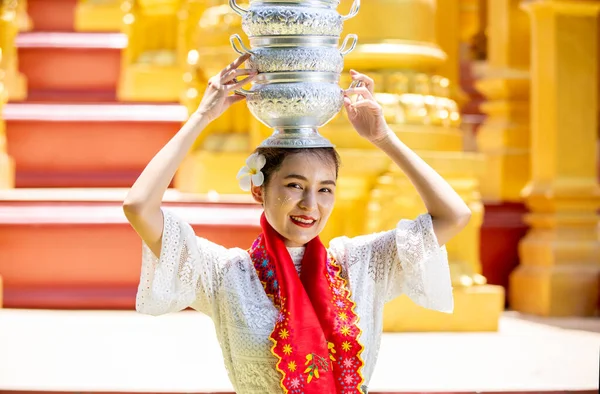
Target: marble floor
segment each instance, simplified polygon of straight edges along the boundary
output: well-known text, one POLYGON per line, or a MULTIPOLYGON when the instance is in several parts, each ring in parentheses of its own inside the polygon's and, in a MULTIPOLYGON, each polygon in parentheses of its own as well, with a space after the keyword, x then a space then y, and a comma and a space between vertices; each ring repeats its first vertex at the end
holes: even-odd
MULTIPOLYGON (((211 321, 200 313, 189 311, 158 317, 147 316, 127 311, 65 311, 0 309, 0 390, 103 392, 140 392, 199 393, 232 392, 232 387, 228 381, 211 321)), ((371 393, 408 392, 476 392, 598 390, 600 335, 600 319, 551 319, 529 318, 508 312, 503 315, 498 333, 384 333, 378 364, 369 388, 371 393)))

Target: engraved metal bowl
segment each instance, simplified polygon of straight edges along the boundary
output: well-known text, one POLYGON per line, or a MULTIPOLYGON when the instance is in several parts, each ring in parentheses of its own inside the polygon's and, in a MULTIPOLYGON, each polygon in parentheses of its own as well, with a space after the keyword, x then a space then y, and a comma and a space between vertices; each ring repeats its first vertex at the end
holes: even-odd
POLYGON ((254 69, 262 73, 297 71, 312 71, 341 73, 343 69, 344 63, 343 57, 348 54, 355 48, 358 37, 354 34, 347 35, 340 48, 331 45, 309 46, 291 46, 283 44, 280 47, 260 46, 251 50, 246 48, 239 35, 235 34, 230 37, 231 45, 236 52, 241 55, 248 53, 252 55, 247 61, 248 68, 254 69))
POLYGON ((342 33, 344 21, 353 17, 358 13, 360 6, 360 0, 354 0, 353 6, 348 15, 342 16, 334 9, 327 7, 314 7, 294 4, 278 5, 281 3, 252 2, 249 8, 245 9, 236 4, 236 0, 229 0, 230 7, 242 17, 242 29, 249 37, 277 35, 306 35, 329 36, 338 36, 342 33))
POLYGON ((246 96, 247 105, 251 113, 261 122, 274 130, 273 136, 277 141, 271 141, 269 146, 326 146, 329 142, 319 135, 317 129, 323 126, 333 118, 341 109, 343 105, 343 91, 338 84, 339 74, 335 73, 315 72, 281 72, 259 74, 253 82, 251 90, 241 90, 236 92, 246 96))

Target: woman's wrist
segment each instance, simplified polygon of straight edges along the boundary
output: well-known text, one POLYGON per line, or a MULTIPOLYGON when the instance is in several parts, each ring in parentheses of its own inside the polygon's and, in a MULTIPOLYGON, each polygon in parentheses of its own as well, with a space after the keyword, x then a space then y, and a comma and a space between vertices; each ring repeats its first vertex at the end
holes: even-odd
POLYGON ((377 146, 388 143, 392 137, 393 136, 395 136, 394 132, 388 127, 386 127, 384 131, 381 132, 376 134, 377 135, 369 139, 370 142, 377 146))
POLYGON ((211 119, 205 114, 195 111, 189 117, 187 122, 191 124, 192 125, 194 129, 200 128, 201 129, 205 128, 209 124, 211 123, 211 119))

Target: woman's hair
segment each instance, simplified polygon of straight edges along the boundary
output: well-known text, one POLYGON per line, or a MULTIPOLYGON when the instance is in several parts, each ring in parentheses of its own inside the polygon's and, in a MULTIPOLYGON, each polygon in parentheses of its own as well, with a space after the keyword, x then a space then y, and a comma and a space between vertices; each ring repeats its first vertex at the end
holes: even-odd
POLYGON ((285 158, 288 156, 299 153, 313 155, 315 159, 320 160, 323 162, 330 163, 335 166, 335 175, 337 180, 340 163, 340 158, 337 152, 334 148, 276 148, 272 147, 262 148, 258 147, 255 151, 256 153, 261 154, 266 158, 266 164, 262 169, 265 179, 263 186, 266 186, 269 182, 272 176, 281 166, 285 158))

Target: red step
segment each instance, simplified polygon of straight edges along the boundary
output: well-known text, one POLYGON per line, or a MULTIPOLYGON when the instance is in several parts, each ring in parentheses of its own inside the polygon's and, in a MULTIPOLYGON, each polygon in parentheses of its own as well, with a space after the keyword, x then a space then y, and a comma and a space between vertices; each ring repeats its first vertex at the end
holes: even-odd
POLYGON ((27 10, 33 25, 33 30, 38 31, 74 31, 74 26, 75 8, 77 4, 77 0, 27 0, 27 10))
POLYGON ((127 46, 127 39, 125 35, 118 33, 75 33, 53 32, 32 32, 19 34, 16 40, 16 44, 18 48, 19 68, 27 78, 28 84, 28 101, 115 101, 117 87, 121 64, 121 49, 127 46))
MULTIPOLYGON (((0 192, 0 273, 4 281, 4 306, 10 308, 91 309, 130 309, 134 307, 134 300, 139 278, 141 258, 141 241, 124 217, 121 206, 127 190, 80 190, 74 189, 36 190, 21 189, 0 192)), ((197 234, 227 247, 248 247, 259 232, 259 219, 262 209, 247 198, 238 199, 224 197, 212 203, 208 197, 183 195, 171 189, 165 196, 165 206, 171 209, 193 226, 197 234)))
POLYGON ((165 104, 146 105, 138 104, 50 104, 8 103, 3 111, 6 124, 8 154, 16 161, 16 187, 129 187, 152 157, 178 130, 187 117, 187 111, 184 106, 165 104))

